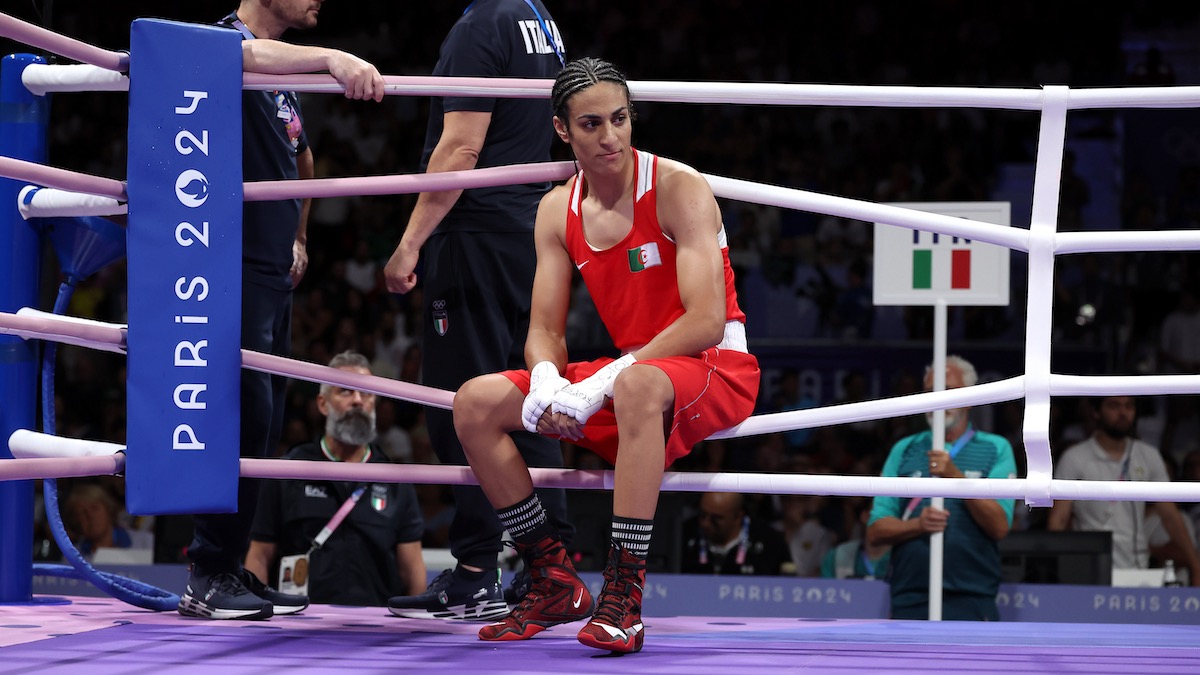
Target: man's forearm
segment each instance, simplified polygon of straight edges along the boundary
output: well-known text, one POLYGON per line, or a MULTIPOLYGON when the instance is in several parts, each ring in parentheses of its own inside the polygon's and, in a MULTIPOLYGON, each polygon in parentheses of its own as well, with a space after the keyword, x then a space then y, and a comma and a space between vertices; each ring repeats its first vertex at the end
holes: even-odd
POLYGON ((1159 502, 1156 506, 1161 520, 1172 542, 1174 542, 1186 558, 1181 563, 1185 564, 1190 570, 1200 571, 1200 559, 1197 555, 1195 544, 1189 531, 1183 520, 1183 515, 1175 504, 1170 502, 1159 502))
POLYGON ((1006 536, 1010 528, 1007 515, 1003 508, 997 501, 990 499, 967 499, 964 503, 969 513, 978 526, 992 539, 998 540, 1006 536))
MULTIPOLYGON (((315 177, 315 161, 310 147, 297 156, 297 170, 299 179, 310 179, 315 177)), ((300 218, 298 224, 296 241, 307 244, 307 226, 312 204, 312 198, 304 198, 301 202, 300 218)))
MULTIPOLYGON (((437 228, 459 199, 463 191, 462 189, 433 192, 420 193, 402 237, 402 245, 417 252, 437 228)), ((477 166, 478 153, 468 148, 448 147, 444 145, 438 145, 431 155, 425 174, 471 170, 477 166)))
POLYGON ((867 542, 873 546, 883 546, 899 544, 924 534, 919 521, 915 519, 907 520, 892 517, 882 518, 871 525, 867 534, 867 542))
POLYGON ((462 191, 456 190, 443 192, 421 193, 403 233, 400 245, 407 250, 418 252, 433 233, 457 200, 462 191))
POLYGON ((286 74, 312 72, 327 70, 329 58, 335 50, 326 48, 291 44, 276 40, 257 39, 243 41, 243 71, 270 74, 286 74))

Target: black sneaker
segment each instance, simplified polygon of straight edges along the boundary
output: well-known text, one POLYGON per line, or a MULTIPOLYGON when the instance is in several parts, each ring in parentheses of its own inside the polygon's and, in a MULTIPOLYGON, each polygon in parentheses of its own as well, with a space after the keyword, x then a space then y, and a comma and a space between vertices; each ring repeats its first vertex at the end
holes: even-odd
POLYGON ((523 567, 516 571, 508 587, 504 588, 504 599, 511 605, 518 605, 528 592, 532 584, 532 577, 527 568, 523 567))
POLYGON ((269 619, 273 614, 273 607, 271 603, 259 597, 246 588, 237 572, 222 572, 203 576, 193 569, 185 593, 181 598, 177 609, 180 614, 211 619, 269 619))
POLYGON ((464 579, 456 575, 454 570, 446 569, 433 580, 423 594, 414 596, 395 596, 388 601, 389 610, 396 616, 408 618, 475 621, 494 621, 507 615, 509 609, 500 585, 500 572, 497 568, 495 575, 485 574, 483 578, 473 581, 464 579))
POLYGON ((246 569, 242 569, 240 576, 243 583, 250 592, 273 605, 273 615, 285 615, 297 613, 305 609, 310 604, 307 595, 291 594, 285 594, 270 587, 260 581, 256 575, 246 569))

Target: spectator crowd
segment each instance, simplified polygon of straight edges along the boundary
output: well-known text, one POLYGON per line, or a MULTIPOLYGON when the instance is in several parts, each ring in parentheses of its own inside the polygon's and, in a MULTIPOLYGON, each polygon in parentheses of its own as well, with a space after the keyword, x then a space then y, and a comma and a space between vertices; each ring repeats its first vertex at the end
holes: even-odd
MULTIPOLYGON (((1196 20, 1198 12, 1133 3, 1122 12, 1093 12, 1082 3, 1015 2, 1000 11, 987 4, 932 0, 928 12, 878 0, 805 4, 801 21, 778 21, 776 5, 735 0, 604 3, 587 0, 553 7, 573 56, 597 55, 618 63, 633 80, 693 80, 972 87, 1107 86, 1175 83, 1169 57, 1154 49, 1146 61, 1128 63, 1122 49, 1125 32, 1196 20)), ((1033 162, 1039 119, 1025 112, 946 108, 851 108, 809 105, 801 99, 793 106, 639 103, 636 135, 662 155, 681 159, 705 173, 875 202, 986 201, 994 198, 1006 166, 1033 162)), ((719 200, 748 323, 750 347, 781 344, 798 353, 835 343, 868 351, 930 342, 934 324, 930 308, 872 305, 873 224, 731 200, 719 200)), ((384 288, 382 269, 398 240, 414 195, 316 199, 309 224, 309 272, 295 294, 293 357, 320 364, 349 349, 367 356, 374 374, 421 383, 421 291, 395 296, 384 288)), ((1200 320, 1200 258, 1190 251, 1062 256, 1054 272, 1054 349, 1081 350, 1087 373, 1198 373, 1200 360, 1192 337, 1200 320)), ((674 469, 879 475, 890 447, 925 424, 918 415, 703 443, 674 469)), ((302 96, 318 178, 417 173, 428 108, 426 98, 393 95, 369 109, 334 96, 302 96)), ((838 545, 864 539, 869 499, 747 495, 703 507, 697 494, 687 514, 701 518, 692 531, 693 547, 727 515, 727 538, 702 550, 737 550, 738 542, 765 527, 779 535, 783 572, 815 576, 838 545)), ((437 57, 438 42, 462 9, 458 3, 328 3, 311 41, 353 51, 391 75, 427 74, 437 57)), ((1129 172, 1119 184, 1118 210, 1105 222, 1089 221, 1087 204, 1110 185, 1091 184, 1070 151, 1063 164, 1060 229, 1200 229, 1200 164, 1182 165, 1168 184, 1129 172)), ((121 442, 125 433, 124 357, 64 346, 59 352, 55 409, 60 435, 121 442)), ((125 175, 125 104, 115 94, 69 94, 53 99, 49 164, 118 179, 125 175)), ((834 365, 841 378, 825 388, 810 387, 795 363, 766 359, 757 413, 781 412, 921 391, 921 370, 903 367, 866 374, 849 362, 834 365)), ((1200 466, 1200 410, 1194 397, 1139 398, 1140 434, 1161 450, 1172 480, 1195 480, 1200 466)), ((1023 346, 1026 282, 1021 254, 1014 254, 1010 306, 951 308, 951 342, 963 351, 1023 346)), ((129 22, 134 16, 171 13, 164 5, 131 2, 93 12, 16 15, 108 49, 127 48, 129 22)), ((379 446, 396 462, 436 463, 419 405, 380 397, 377 403, 379 446)), ((120 261, 80 283, 67 313, 117 323, 126 321, 125 268, 120 261)), ((315 384, 293 380, 279 456, 318 437, 324 427, 315 384)), ((1055 398, 1050 420, 1054 453, 1091 436, 1093 422, 1082 399, 1055 398)), ((92 520, 124 501, 117 483, 79 480, 77 505, 86 491, 93 515, 78 506, 67 516, 73 531, 94 545, 92 520)), ((453 503, 442 486, 416 486, 426 527, 424 546, 444 547, 453 503)), ((577 301, 568 320, 568 343, 583 353, 611 350, 596 314, 577 301)), ((170 527, 187 527, 183 521, 139 522, 115 512, 112 533, 155 529, 158 562, 181 562, 170 527)), ((1120 111, 1073 115, 1067 137, 1119 141, 1120 111)), ((1022 476, 1021 402, 985 407, 988 429, 1011 440, 1022 476)), ((189 7, 167 18, 204 22, 220 19, 222 8, 189 7)), ((563 442, 567 465, 595 469, 603 460, 563 442)), ((1013 528, 1045 528, 1045 513, 1018 508, 1013 528)), ((58 267, 47 253, 42 290, 49 295, 59 286, 58 267)), ((57 553, 40 524, 35 556, 51 560, 57 553)))

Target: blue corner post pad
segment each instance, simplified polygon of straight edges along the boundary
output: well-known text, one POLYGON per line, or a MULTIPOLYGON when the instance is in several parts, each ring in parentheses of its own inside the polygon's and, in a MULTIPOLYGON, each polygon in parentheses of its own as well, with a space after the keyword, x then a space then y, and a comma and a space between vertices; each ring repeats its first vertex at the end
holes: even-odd
MULTIPOLYGON (((25 183, 0 177, 0 312, 15 312, 22 307, 34 307, 38 303, 41 272, 41 240, 36 229, 19 216, 17 197, 25 183)), ((50 109, 49 97, 33 96, 20 81, 23 70, 32 63, 45 63, 45 59, 31 54, 11 54, 0 58, 0 155, 45 164, 47 157, 46 132, 50 109)), ((31 557, 32 551, 34 481, 2 481, 0 485, 0 603, 25 603, 32 597, 31 557)), ((38 342, 4 334, 0 340, 0 461, 13 458, 6 441, 14 430, 36 428, 36 403, 38 342)))
POLYGON ((242 79, 241 35, 235 31, 209 26, 139 18, 131 27, 128 153, 128 274, 129 292, 126 509, 133 515, 236 512, 239 459, 242 168, 241 115, 242 79))

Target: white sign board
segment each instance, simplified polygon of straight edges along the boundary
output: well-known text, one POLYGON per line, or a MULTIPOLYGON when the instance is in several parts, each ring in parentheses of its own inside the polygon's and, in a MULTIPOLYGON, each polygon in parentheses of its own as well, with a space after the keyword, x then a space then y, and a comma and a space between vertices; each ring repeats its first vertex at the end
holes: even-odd
MULTIPOLYGON (((1007 247, 940 234, 875 222, 873 300, 875 305, 933 305, 942 298, 950 305, 1009 305, 1010 252, 1007 247)), ((1011 227, 1010 202, 933 202, 927 203, 897 203, 892 205, 911 209, 1011 227)))

